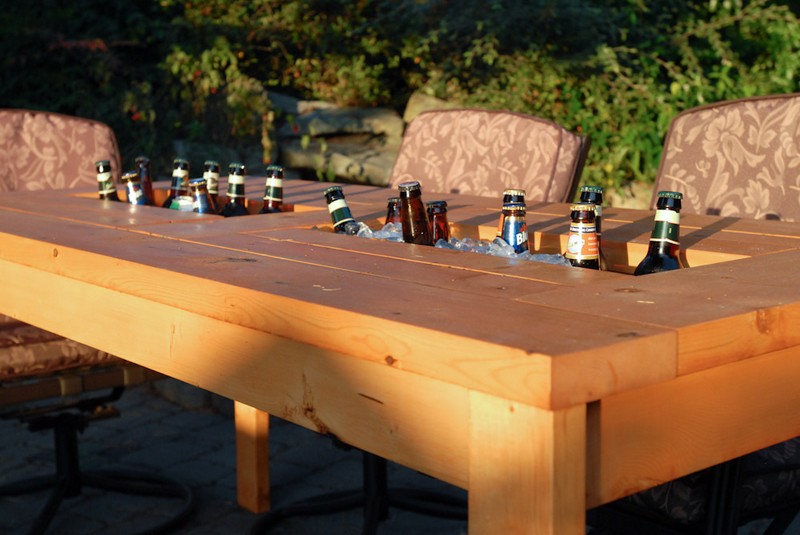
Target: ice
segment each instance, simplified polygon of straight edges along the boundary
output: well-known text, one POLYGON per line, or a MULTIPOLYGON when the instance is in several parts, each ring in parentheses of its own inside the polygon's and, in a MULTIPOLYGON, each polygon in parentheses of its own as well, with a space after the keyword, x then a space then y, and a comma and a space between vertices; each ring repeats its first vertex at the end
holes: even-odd
MULTIPOLYGON (((491 241, 468 238, 452 238, 448 241, 438 240, 434 247, 514 259, 540 262, 559 265, 571 265, 561 254, 545 254, 539 253, 533 254, 529 252, 515 253, 513 247, 499 237, 491 241)), ((388 223, 378 230, 373 231, 365 224, 359 221, 358 237, 399 242, 403 242, 402 235, 402 227, 400 223, 388 223)))

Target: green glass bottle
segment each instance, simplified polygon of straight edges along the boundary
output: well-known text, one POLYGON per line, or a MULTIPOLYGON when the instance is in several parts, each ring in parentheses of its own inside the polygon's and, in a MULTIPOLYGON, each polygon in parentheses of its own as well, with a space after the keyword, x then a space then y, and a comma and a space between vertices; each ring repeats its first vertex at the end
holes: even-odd
POLYGON ((662 191, 657 193, 656 213, 654 219, 654 224, 647 253, 635 270, 634 275, 642 275, 684 268, 680 256, 679 236, 680 232, 680 215, 682 196, 680 192, 662 191))

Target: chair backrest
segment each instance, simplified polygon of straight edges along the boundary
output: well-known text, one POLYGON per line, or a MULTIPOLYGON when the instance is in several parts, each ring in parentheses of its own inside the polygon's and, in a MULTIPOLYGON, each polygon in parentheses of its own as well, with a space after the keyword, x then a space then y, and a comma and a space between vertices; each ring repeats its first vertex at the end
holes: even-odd
POLYGON ((532 116, 513 112, 472 109, 448 109, 423 112, 413 119, 407 127, 389 182, 391 187, 408 180, 419 180, 424 190, 438 192, 500 197, 506 188, 522 188, 526 190, 526 199, 537 201, 570 202, 574 197, 589 145, 589 139, 572 133, 552 122, 532 116))
POLYGON ((674 117, 666 137, 651 205, 655 207, 655 194, 660 190, 675 190, 683 193, 682 211, 689 213, 754 218, 769 218, 800 222, 800 93, 724 101, 687 110, 674 117))
POLYGON ((120 168, 120 156, 115 135, 111 128, 97 121, 49 112, 15 109, 0 109, 0 191, 57 189, 96 185, 95 161, 109 159, 115 178, 119 180, 120 168))

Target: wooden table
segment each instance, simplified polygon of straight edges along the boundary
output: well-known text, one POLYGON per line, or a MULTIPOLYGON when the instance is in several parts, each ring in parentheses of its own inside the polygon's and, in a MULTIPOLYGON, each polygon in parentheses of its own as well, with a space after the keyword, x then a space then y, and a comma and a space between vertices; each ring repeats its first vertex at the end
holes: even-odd
MULTIPOLYGON (((800 308, 800 225, 684 215, 681 237, 690 269, 637 278, 628 275, 644 253, 652 222, 652 212, 606 208, 604 223, 604 248, 616 272, 600 272, 332 234, 321 192, 327 184, 287 180, 285 196, 292 213, 227 219, 95 200, 93 192, 33 192, 0 195, 0 274, 6 283, 0 296, 0 311, 238 401, 236 424, 257 434, 239 448, 242 502, 255 508, 265 501, 265 411, 469 490, 469 533, 584 533, 585 509, 800 434, 800 329, 796 329, 800 308)), ((446 199, 455 236, 492 237, 497 223, 499 200, 423 193, 425 200, 446 199)), ((567 237, 567 205, 528 203, 530 242, 538 251, 557 252, 567 237)), ((345 193, 355 216, 377 227, 385 212, 387 190, 345 184, 345 193)), ((248 182, 255 205, 262 185, 248 182)))

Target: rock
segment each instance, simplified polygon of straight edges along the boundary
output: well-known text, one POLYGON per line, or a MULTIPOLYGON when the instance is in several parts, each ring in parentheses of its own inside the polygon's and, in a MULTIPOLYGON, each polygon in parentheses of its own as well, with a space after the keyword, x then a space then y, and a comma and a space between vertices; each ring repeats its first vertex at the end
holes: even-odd
POLYGON ((410 123, 416 116, 425 111, 445 109, 451 109, 459 107, 458 105, 420 92, 416 92, 411 95, 408 101, 403 115, 403 119, 406 124, 410 123))

